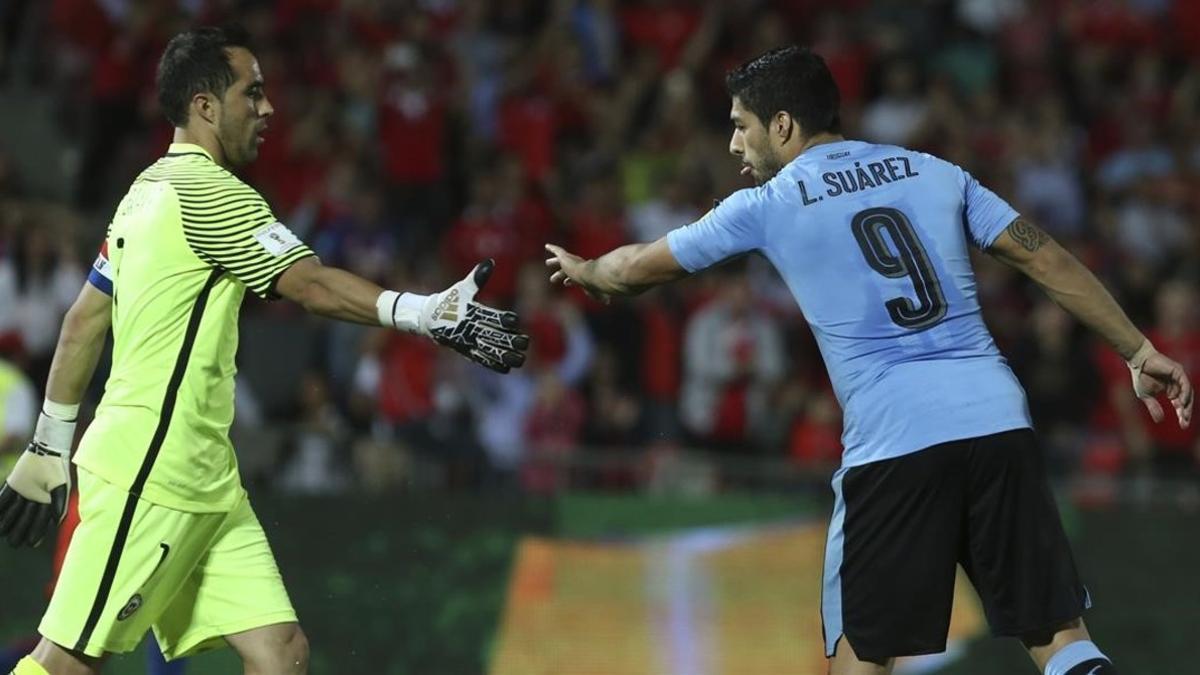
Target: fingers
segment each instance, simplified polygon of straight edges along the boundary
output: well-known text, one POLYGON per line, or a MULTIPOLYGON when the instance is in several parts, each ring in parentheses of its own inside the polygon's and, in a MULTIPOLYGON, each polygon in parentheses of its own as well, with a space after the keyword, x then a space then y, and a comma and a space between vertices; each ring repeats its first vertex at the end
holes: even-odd
POLYGON ((495 263, 494 259, 489 258, 477 264, 467 279, 468 285, 472 296, 484 287, 495 269, 495 263))
POLYGON ((2 521, 5 513, 11 505, 20 499, 19 495, 6 482, 0 485, 0 521, 2 521))
POLYGON ((1178 389, 1177 395, 1170 398, 1175 409, 1180 427, 1185 429, 1190 426, 1190 420, 1192 412, 1193 396, 1193 390, 1189 379, 1185 373, 1180 369, 1176 382, 1178 389))
POLYGON ((473 349, 465 354, 472 361, 499 373, 508 373, 511 369, 495 359, 480 349, 473 349))
POLYGON ((15 539, 12 535, 25 510, 34 504, 26 499, 21 498, 14 504, 10 505, 0 520, 0 537, 6 537, 11 545, 16 546, 15 539))
MULTIPOLYGON (((511 368, 518 368, 524 364, 526 356, 523 352, 503 348, 493 344, 482 342, 476 346, 475 350, 480 352, 487 356, 488 360, 496 364, 499 364, 505 367, 504 373, 511 368)), ((491 364, 483 364, 491 366, 491 364)))
POLYGON ((472 302, 468 307, 468 320, 472 320, 506 330, 515 330, 519 324, 519 317, 515 312, 498 310, 487 305, 472 302))
POLYGON ((489 344, 503 349, 523 351, 528 348, 529 342, 529 338, 527 335, 498 330, 485 326, 477 333, 476 338, 477 342, 489 344))
POLYGON ((1151 397, 1152 398, 1141 398, 1142 401, 1148 410, 1154 422, 1161 422, 1164 418, 1164 412, 1157 400, 1151 397))
POLYGON ((477 341, 490 343, 502 349, 522 351, 528 349, 530 342, 529 336, 514 332, 519 324, 519 317, 515 312, 497 310, 488 306, 472 302, 468 310, 469 319, 476 321, 479 327, 476 337, 477 341))
POLYGON ((45 507, 39 510, 40 515, 37 521, 33 524, 27 537, 27 544, 32 547, 38 547, 49 531, 55 517, 54 512, 52 507, 45 507))
POLYGON ((546 259, 545 264, 552 272, 550 282, 553 284, 563 283, 565 285, 570 285, 570 280, 567 274, 563 269, 563 259, 570 254, 560 247, 552 244, 545 244, 545 248, 553 257, 546 259))
POLYGON ((44 519, 44 513, 50 509, 49 505, 31 502, 25 508, 9 534, 8 541, 14 547, 19 547, 31 544, 34 539, 40 539, 40 535, 33 531, 36 525, 44 519))
POLYGON ((63 484, 51 490, 50 495, 51 500, 50 511, 59 524, 65 518, 69 491, 69 484, 63 484))

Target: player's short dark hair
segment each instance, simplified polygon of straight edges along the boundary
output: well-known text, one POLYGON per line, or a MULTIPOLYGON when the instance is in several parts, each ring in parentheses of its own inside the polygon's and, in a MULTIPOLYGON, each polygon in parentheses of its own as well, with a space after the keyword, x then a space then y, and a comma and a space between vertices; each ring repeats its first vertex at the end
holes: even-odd
POLYGON ((222 27, 200 27, 183 32, 173 37, 166 47, 158 65, 156 80, 159 103, 166 118, 177 128, 187 125, 190 101, 197 93, 206 92, 221 96, 236 81, 227 49, 237 47, 250 48, 248 34, 238 27, 226 26, 222 27))
POLYGON ((743 106, 753 113, 766 125, 778 111, 785 111, 798 121, 806 136, 822 132, 840 133, 840 98, 837 86, 823 58, 806 48, 795 46, 787 46, 774 49, 740 65, 727 74, 726 85, 729 95, 738 98, 743 106))

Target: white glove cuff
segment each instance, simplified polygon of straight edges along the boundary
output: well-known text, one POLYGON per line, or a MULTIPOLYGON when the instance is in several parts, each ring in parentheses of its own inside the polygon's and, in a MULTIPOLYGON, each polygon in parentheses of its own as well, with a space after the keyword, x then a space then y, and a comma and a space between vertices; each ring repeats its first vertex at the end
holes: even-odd
POLYGON ((34 441, 48 448, 69 453, 73 443, 79 404, 62 404, 46 399, 43 404, 43 410, 38 419, 34 434, 34 441))
POLYGON ((420 320, 421 313, 430 296, 410 293, 399 293, 394 291, 386 290, 379 295, 376 304, 378 318, 382 326, 410 333, 423 333, 420 320))

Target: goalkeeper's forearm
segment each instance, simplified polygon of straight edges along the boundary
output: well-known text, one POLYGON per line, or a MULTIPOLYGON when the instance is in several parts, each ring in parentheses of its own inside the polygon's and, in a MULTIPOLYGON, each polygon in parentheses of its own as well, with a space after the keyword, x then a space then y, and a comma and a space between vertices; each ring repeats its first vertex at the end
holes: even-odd
POLYGON ((333 319, 374 326, 380 325, 376 307, 377 300, 384 289, 372 282, 342 269, 322 265, 314 258, 306 258, 295 263, 281 276, 276 286, 277 292, 283 297, 301 304, 308 312, 333 319))
POLYGON ((111 324, 111 297, 86 284, 75 302, 65 315, 48 377, 46 388, 46 397, 49 401, 69 405, 76 405, 81 402, 85 390, 93 375, 103 349, 107 332, 111 324))
POLYGON ((306 258, 295 263, 281 276, 276 286, 277 292, 284 297, 299 303, 310 313, 334 319, 366 325, 387 327, 411 333, 419 332, 418 310, 429 296, 389 291, 366 279, 342 269, 321 265, 317 258, 306 258))

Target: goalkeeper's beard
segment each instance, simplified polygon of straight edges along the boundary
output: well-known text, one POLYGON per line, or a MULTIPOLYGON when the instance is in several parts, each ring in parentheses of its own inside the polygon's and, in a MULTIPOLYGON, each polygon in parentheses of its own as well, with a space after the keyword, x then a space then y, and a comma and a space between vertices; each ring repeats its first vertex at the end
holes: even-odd
POLYGON ((218 139, 226 160, 230 166, 239 167, 251 163, 257 159, 258 153, 258 141, 260 129, 260 122, 256 119, 244 130, 237 128, 242 125, 235 125, 223 114, 218 123, 218 139))

